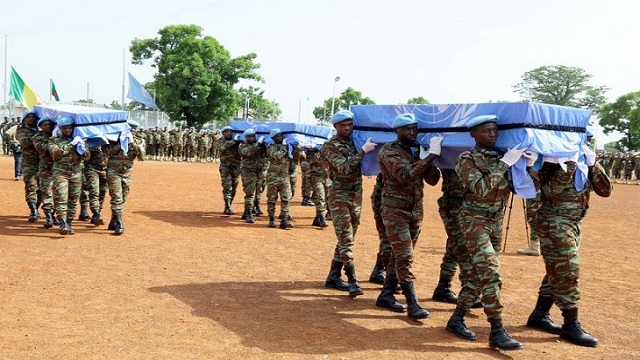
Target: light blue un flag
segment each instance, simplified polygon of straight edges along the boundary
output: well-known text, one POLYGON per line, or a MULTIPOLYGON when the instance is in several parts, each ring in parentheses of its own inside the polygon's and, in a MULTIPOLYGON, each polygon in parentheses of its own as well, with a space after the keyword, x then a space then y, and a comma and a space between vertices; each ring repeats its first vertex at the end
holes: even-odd
POLYGON ((145 105, 150 108, 159 109, 155 102, 153 98, 141 84, 128 72, 129 78, 129 88, 127 98, 141 103, 145 105))

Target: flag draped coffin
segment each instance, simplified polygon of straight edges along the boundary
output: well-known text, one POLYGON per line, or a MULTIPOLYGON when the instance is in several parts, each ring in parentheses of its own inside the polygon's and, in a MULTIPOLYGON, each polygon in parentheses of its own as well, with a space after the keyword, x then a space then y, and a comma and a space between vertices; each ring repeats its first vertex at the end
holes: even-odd
POLYGON ((276 128, 281 130, 288 144, 301 144, 305 147, 310 148, 322 146, 331 136, 331 127, 294 123, 257 121, 244 121, 234 120, 229 124, 233 129, 234 133, 241 135, 241 140, 244 141, 244 135, 242 134, 246 129, 251 128, 256 131, 256 138, 265 137, 265 144, 269 145, 272 141, 269 135, 270 131, 276 128))

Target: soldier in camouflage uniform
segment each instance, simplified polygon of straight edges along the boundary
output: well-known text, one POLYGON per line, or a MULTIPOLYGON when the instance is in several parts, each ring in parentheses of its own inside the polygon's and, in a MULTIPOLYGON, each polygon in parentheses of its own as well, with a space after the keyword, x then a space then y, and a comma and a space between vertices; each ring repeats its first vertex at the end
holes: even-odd
POLYGON ((281 217, 280 228, 285 230, 293 227, 293 225, 289 220, 289 208, 291 197, 290 169, 292 160, 288 155, 288 147, 282 133, 279 129, 276 128, 271 130, 269 135, 274 142, 266 148, 266 155, 269 162, 269 167, 267 171, 266 183, 267 191, 267 211, 269 218, 269 227, 276 228, 275 217, 276 203, 278 196, 280 197, 281 211, 281 217))
POLYGON ((85 160, 83 174, 83 184, 80 198, 81 208, 81 213, 79 220, 86 220, 90 217, 85 218, 82 213, 88 208, 91 210, 92 214, 90 223, 99 226, 105 224, 100 214, 102 209, 105 196, 108 189, 106 169, 107 171, 106 157, 101 147, 90 148, 90 153, 89 158, 85 160))
POLYGON ((328 227, 324 214, 326 207, 326 193, 328 189, 328 178, 326 161, 322 156, 318 148, 308 149, 306 156, 309 163, 308 173, 310 186, 312 190, 312 197, 316 212, 316 215, 311 226, 328 227))
POLYGON ((496 122, 498 116, 484 115, 473 118, 467 123, 470 133, 476 144, 474 148, 461 154, 456 161, 455 169, 464 187, 463 203, 459 215, 460 227, 466 240, 467 252, 461 262, 468 261, 471 265, 468 278, 459 295, 457 307, 447 324, 447 330, 466 340, 475 340, 477 335, 467 328, 463 319, 481 293, 485 312, 491 325, 489 340, 490 347, 507 350, 514 350, 523 348, 522 344, 509 336, 502 323, 502 313, 503 307, 500 301, 500 291, 502 282, 499 271, 500 266, 498 256, 502 241, 502 226, 505 204, 511 193, 511 186, 508 179, 508 170, 525 152, 516 148, 501 156, 494 148, 498 135, 496 122))
POLYGON ((636 152, 633 156, 635 165, 634 172, 636 180, 637 183, 640 184, 640 153, 636 152))
POLYGON ((40 186, 42 201, 42 206, 45 216, 44 228, 51 228, 58 223, 54 218, 53 185, 54 181, 53 170, 53 159, 49 150, 49 140, 51 136, 55 122, 48 117, 44 116, 38 120, 38 126, 41 130, 33 136, 33 143, 35 148, 39 155, 39 167, 38 178, 40 186))
POLYGON ((433 166, 433 160, 440 155, 440 145, 443 137, 432 137, 428 153, 421 146, 416 148, 415 143, 418 132, 417 120, 412 113, 398 115, 391 124, 397 136, 397 140, 383 145, 377 155, 383 179, 381 213, 387 237, 392 247, 392 255, 387 264, 388 271, 382 291, 376 303, 393 311, 400 312, 404 311, 404 306, 396 301, 393 295, 399 283, 406 299, 408 316, 412 319, 425 319, 431 314, 419 304, 414 287, 415 278, 412 268, 415 247, 420 233, 423 216, 423 193, 424 181, 433 186, 437 185, 440 175, 439 170, 433 166))
POLYGON ((233 129, 228 126, 222 130, 223 137, 219 139, 216 145, 220 151, 220 164, 219 168, 222 185, 222 193, 225 204, 224 213, 227 215, 233 215, 234 213, 231 208, 232 202, 235 197, 237 188, 239 181, 241 168, 240 168, 239 141, 239 135, 233 136, 233 129))
POLYGON ((158 132, 160 133, 159 138, 160 136, 159 143, 159 157, 160 161, 165 161, 165 157, 168 161, 169 157, 171 144, 171 137, 169 132, 165 126, 162 131, 158 132))
POLYGON ((302 182, 301 186, 302 196, 302 206, 312 206, 315 204, 311 201, 312 193, 312 188, 310 182, 310 178, 309 171, 310 163, 307 155, 307 151, 300 151, 300 167, 302 182))
MULTIPOLYGON (((122 148, 121 142, 110 141, 109 144, 103 146, 103 151, 107 159, 107 182, 111 200, 110 204, 112 217, 108 227, 109 230, 113 230, 116 236, 123 234, 125 229, 122 218, 124 204, 128 196, 130 190, 133 164, 135 159, 141 156, 143 150, 142 146, 142 141, 131 134, 125 132, 120 135, 121 138, 128 137, 128 145, 126 153, 122 148)), ((128 123, 134 130, 140 125, 135 120, 129 120, 128 123)))
POLYGON ((298 170, 297 171, 298 164, 300 160, 300 155, 301 151, 295 151, 294 153, 294 157, 290 163, 289 166, 289 171, 291 191, 291 198, 292 200, 295 195, 296 187, 297 186, 298 170))
POLYGON ((194 127, 191 127, 188 132, 185 133, 185 161, 190 162, 194 162, 196 156, 197 146, 197 133, 194 127))
POLYGON ((589 207, 590 190, 600 196, 609 197, 613 189, 611 183, 602 166, 595 161, 596 154, 584 144, 583 149, 589 170, 587 183, 582 191, 577 191, 574 184, 577 157, 570 159, 544 158, 543 166, 534 178, 537 187, 540 191, 542 204, 532 225, 535 226, 539 235, 546 273, 539 290, 537 303, 527 322, 527 326, 560 336, 560 338, 581 346, 597 346, 598 340, 584 331, 578 321, 578 305, 580 298, 579 278, 580 270, 579 250, 582 236, 581 223, 589 207), (562 327, 553 323, 549 317, 549 312, 554 302, 561 309, 564 320, 562 327))
POLYGON ((613 178, 616 182, 621 179, 621 174, 623 166, 623 158, 622 153, 618 152, 613 155, 612 170, 612 174, 613 178))
POLYGON ((60 227, 59 232, 62 235, 71 234, 72 236, 75 232, 72 225, 82 186, 83 160, 87 158, 89 154, 84 149, 85 143, 77 136, 73 138, 73 120, 69 118, 60 118, 57 123, 60 130, 61 134, 51 138, 49 142, 49 150, 54 162, 53 167, 54 187, 54 201, 56 212, 60 227))
POLYGON ((8 117, 4 116, 4 122, 1 128, 2 138, 3 150, 3 154, 5 155, 9 155, 10 151, 10 146, 12 138, 10 134, 6 132, 8 131, 8 129, 12 126, 9 122, 9 121, 8 117))
POLYGON ((37 210, 41 200, 38 181, 39 163, 39 155, 34 146, 32 137, 37 133, 37 117, 34 111, 28 110, 23 113, 23 121, 17 129, 15 136, 22 148, 22 174, 25 185, 25 199, 30 210, 29 221, 33 222, 37 221, 40 217, 37 210))
POLYGON ((239 154, 241 158, 241 173, 243 188, 245 195, 245 206, 242 218, 248 223, 255 223, 256 220, 253 213, 255 202, 259 203, 261 194, 259 191, 260 184, 258 184, 259 178, 259 174, 263 168, 263 162, 266 156, 266 148, 264 144, 264 137, 261 137, 256 143, 256 134, 254 129, 248 129, 244 131, 245 143, 239 144, 239 154))
MULTIPOLYGON (((386 234, 386 229, 381 215, 382 199, 383 177, 381 173, 379 173, 376 178, 371 197, 371 202, 374 219, 379 241, 378 252, 376 258, 376 262, 369 278, 369 282, 384 285, 386 277, 385 273, 388 262, 392 255, 392 247, 386 234)), ((377 306, 386 307, 383 300, 376 303, 377 306)))
POLYGON ((221 132, 219 128, 214 132, 213 137, 213 142, 214 146, 212 146, 212 153, 213 161, 215 162, 219 162, 220 157, 220 153, 219 149, 215 145, 220 138, 222 138, 221 132))
POLYGON ((374 150, 376 145, 368 140, 360 151, 356 151, 351 135, 353 128, 353 113, 347 110, 336 112, 332 117, 332 124, 338 133, 321 147, 321 154, 327 160, 329 177, 332 181, 328 197, 328 203, 333 219, 334 229, 338 240, 334 249, 331 267, 324 286, 344 291, 346 286, 340 277, 343 266, 349 282, 348 289, 350 297, 355 297, 363 294, 356 277, 353 251, 354 239, 360 220, 362 197, 362 178, 361 167, 362 159, 365 153, 374 150))
POLYGON ((180 128, 176 128, 178 129, 174 129, 171 135, 171 140, 173 148, 173 161, 176 162, 182 161, 183 153, 184 142, 183 137, 183 133, 180 128))
POLYGON ((636 166, 634 157, 631 153, 627 153, 624 157, 623 163, 624 175, 624 179, 627 184, 630 184, 633 172, 636 166))

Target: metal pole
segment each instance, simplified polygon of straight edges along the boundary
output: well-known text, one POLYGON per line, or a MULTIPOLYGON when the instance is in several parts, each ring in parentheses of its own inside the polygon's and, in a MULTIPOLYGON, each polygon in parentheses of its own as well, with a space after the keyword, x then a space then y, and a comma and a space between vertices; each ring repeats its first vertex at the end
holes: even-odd
POLYGON ((87 82, 87 90, 86 99, 88 104, 90 97, 89 93, 90 95, 90 84, 91 83, 87 82))
POLYGON ((49 102, 51 102, 52 96, 52 90, 51 92, 52 86, 52 79, 50 79, 49 94, 49 102))
POLYGON ((298 119, 298 121, 296 122, 300 123, 301 113, 301 106, 302 100, 300 100, 299 103, 298 119))
POLYGON ((123 49, 123 61, 122 80, 121 99, 121 107, 123 111, 125 108, 124 102, 125 96, 125 51, 127 50, 123 49))
POLYGON ((331 115, 333 115, 335 110, 335 91, 337 82, 341 79, 340 78, 338 75, 334 80, 333 90, 332 97, 332 102, 331 115))
POLYGON ((5 34, 5 42, 4 63, 4 80, 3 99, 4 111, 7 116, 10 114, 8 114, 7 93, 7 65, 8 59, 7 61, 8 55, 8 35, 5 34))
POLYGON ((506 246, 508 238, 509 231, 510 225, 510 221, 513 203, 514 196, 511 192, 511 197, 508 209, 507 225, 506 226, 505 237, 503 243, 503 252, 507 251, 506 250, 506 246))

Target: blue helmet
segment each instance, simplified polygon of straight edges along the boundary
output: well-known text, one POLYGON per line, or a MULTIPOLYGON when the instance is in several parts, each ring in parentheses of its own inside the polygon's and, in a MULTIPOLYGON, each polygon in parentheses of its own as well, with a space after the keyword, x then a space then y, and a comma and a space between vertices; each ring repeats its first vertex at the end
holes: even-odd
POLYGON ((128 119, 127 122, 133 129, 137 129, 140 125, 141 124, 137 121, 133 119, 128 119))
POLYGON ((282 132, 279 128, 275 128, 271 130, 269 136, 272 138, 277 136, 278 135, 282 134, 282 132))
POLYGON ((233 128, 230 126, 226 126, 224 127, 223 127, 221 132, 225 133, 223 132, 227 131, 233 131, 233 128))
POLYGON ((341 122, 347 120, 353 119, 354 115, 351 111, 347 110, 340 110, 333 115, 331 119, 333 125, 341 122))
POLYGON ((588 125, 586 128, 586 136, 589 137, 593 137, 595 134, 595 127, 591 125, 588 125))
POLYGON ((71 126, 74 124, 74 120, 72 118, 64 117, 60 119, 57 122, 58 127, 67 126, 71 126))
POLYGON ((496 123, 498 119, 499 118, 495 115, 481 115, 473 118, 468 121, 466 125, 470 129, 476 126, 486 123, 496 123))
POLYGON ((30 110, 25 110, 22 115, 22 117, 23 119, 30 115, 33 115, 37 117, 36 113, 34 112, 36 111, 30 110))
POLYGON ((42 124, 47 121, 51 121, 54 125, 56 122, 47 116, 43 116, 38 120, 37 125, 38 127, 42 124))
POLYGON ((255 129, 249 128, 245 130, 243 134, 245 137, 250 136, 255 136, 256 134, 255 129))
POLYGON ((407 113, 399 115, 394 119, 394 120, 392 124, 392 128, 395 129, 411 125, 413 125, 417 124, 417 120, 413 114, 411 113, 407 113))

